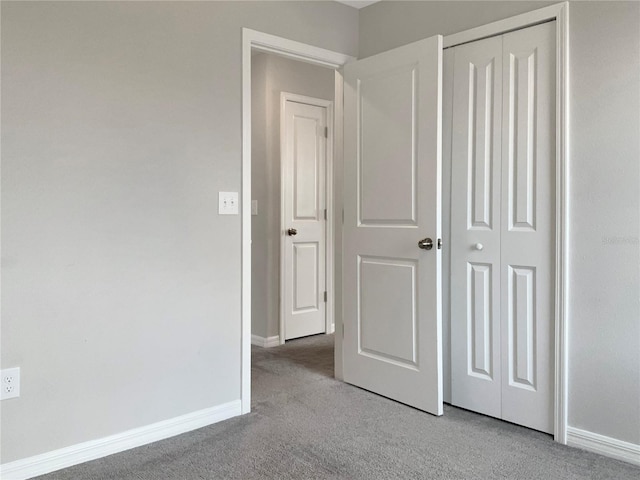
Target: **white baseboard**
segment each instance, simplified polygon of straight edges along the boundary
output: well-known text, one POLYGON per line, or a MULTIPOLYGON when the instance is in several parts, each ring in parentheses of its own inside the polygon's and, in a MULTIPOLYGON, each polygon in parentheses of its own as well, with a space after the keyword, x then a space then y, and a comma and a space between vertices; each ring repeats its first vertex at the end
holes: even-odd
POLYGON ((252 345, 254 345, 265 348, 274 347, 280 345, 280 336, 263 337, 256 335, 251 335, 251 341, 252 345))
POLYGON ((567 427, 567 445, 574 447, 580 448, 606 456, 625 461, 636 465, 640 465, 640 445, 634 444, 580 429, 572 427, 567 427))
POLYGON ((23 459, 0 465, 0 477, 4 480, 23 480, 103 457, 164 439, 213 424, 241 414, 241 400, 236 400, 231 402, 191 413, 142 427, 137 428, 103 438, 82 443, 23 459))

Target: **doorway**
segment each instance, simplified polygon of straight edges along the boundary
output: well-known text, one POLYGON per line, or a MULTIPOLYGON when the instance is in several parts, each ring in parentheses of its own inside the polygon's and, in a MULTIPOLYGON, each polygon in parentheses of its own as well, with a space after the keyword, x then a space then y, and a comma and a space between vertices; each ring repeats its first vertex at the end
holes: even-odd
MULTIPOLYGON (((331 88, 334 97, 333 124, 336 134, 330 147, 333 154, 326 168, 327 183, 333 183, 334 193, 327 196, 326 203, 327 256, 335 256, 336 262, 329 263, 326 273, 326 315, 331 323, 330 331, 334 328, 336 311, 341 311, 340 303, 340 242, 335 240, 341 236, 341 224, 336 221, 336 213, 341 211, 342 130, 342 76, 338 69, 354 58, 350 56, 245 28, 243 34, 242 64, 243 68, 242 83, 243 113, 242 186, 242 276, 241 393, 242 413, 248 413, 251 409, 251 345, 257 341, 264 341, 266 346, 274 346, 280 344, 279 331, 269 339, 269 336, 258 339, 252 336, 252 300, 254 287, 252 279, 252 243, 262 243, 263 239, 252 237, 252 219, 259 215, 261 211, 261 204, 252 204, 252 141, 253 137, 252 118, 252 97, 255 91, 252 79, 252 56, 258 53, 272 54, 271 56, 323 68, 330 73, 332 79, 331 88), (251 215, 252 211, 258 211, 258 215, 251 215)), ((341 338, 335 338, 336 376, 340 378, 341 366, 341 338)), ((272 222, 279 230, 280 221, 272 222)), ((282 90, 295 91, 294 89, 286 87, 282 90)), ((274 318, 277 326, 278 318, 277 312, 274 318)), ((274 258, 279 257, 277 250, 274 258)), ((276 312, 280 309, 276 303, 276 312)))
POLYGON ((252 162, 251 203, 252 243, 252 344, 264 347, 271 347, 297 337, 332 332, 332 316, 326 307, 329 292, 327 271, 332 263, 333 249, 329 248, 327 237, 330 233, 327 209, 332 195, 332 184, 328 170, 333 166, 333 104, 335 81, 334 70, 263 52, 253 52, 252 57, 252 162))

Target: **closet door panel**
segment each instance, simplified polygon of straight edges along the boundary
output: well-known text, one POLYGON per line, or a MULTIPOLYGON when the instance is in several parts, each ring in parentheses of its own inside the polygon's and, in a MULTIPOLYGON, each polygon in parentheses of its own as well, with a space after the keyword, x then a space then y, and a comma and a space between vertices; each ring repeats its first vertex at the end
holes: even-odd
POLYGON ((502 86, 502 38, 496 37, 455 47, 453 90, 453 110, 451 148, 451 310, 451 401, 454 405, 497 417, 501 417, 500 304, 500 230, 501 220, 500 193, 502 86))
POLYGON ((503 64, 502 191, 501 259, 502 403, 502 419, 549 433, 553 432, 554 317, 555 193, 555 23, 551 22, 503 35, 503 64))

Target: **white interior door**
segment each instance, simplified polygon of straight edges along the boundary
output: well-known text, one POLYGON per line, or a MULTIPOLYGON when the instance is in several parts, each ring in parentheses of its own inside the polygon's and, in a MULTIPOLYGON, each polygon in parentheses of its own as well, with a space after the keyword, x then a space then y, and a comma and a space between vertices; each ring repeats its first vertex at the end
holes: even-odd
POLYGON ((284 244, 283 303, 285 340, 326 332, 325 314, 326 310, 325 283, 326 267, 325 263, 326 233, 325 204, 326 188, 327 108, 286 100, 282 113, 284 130, 282 163, 283 173, 283 240, 284 244))
POLYGON ((555 27, 550 23, 455 47, 452 136, 451 267, 451 328, 452 404, 549 433, 553 432, 553 301, 554 295, 555 101, 555 27))
POLYGON ((343 273, 344 334, 343 347, 344 378, 347 382, 437 415, 442 415, 441 306, 441 253, 437 240, 440 236, 441 128, 441 96, 442 38, 437 36, 346 65, 344 71, 344 163, 344 187, 343 273), (418 241, 428 237, 434 245, 431 249, 418 248, 418 241))

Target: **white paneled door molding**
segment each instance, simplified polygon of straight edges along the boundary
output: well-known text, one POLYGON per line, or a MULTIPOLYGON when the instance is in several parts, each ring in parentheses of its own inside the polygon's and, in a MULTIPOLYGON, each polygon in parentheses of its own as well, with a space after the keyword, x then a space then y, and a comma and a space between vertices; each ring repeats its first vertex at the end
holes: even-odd
POLYGON ((568 231, 569 191, 568 181, 569 175, 569 70, 569 2, 563 2, 520 15, 444 37, 444 48, 451 47, 491 37, 538 24, 554 21, 555 35, 555 182, 555 233, 551 248, 555 254, 555 262, 553 274, 555 286, 553 293, 554 339, 553 351, 554 369, 553 380, 554 394, 554 409, 553 430, 555 440, 560 443, 567 444, 567 422, 568 336, 568 296, 569 290, 568 267, 568 231))

